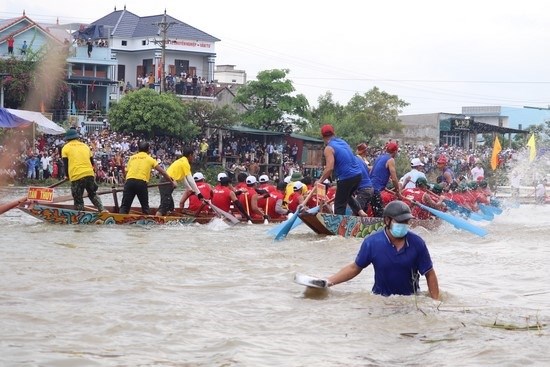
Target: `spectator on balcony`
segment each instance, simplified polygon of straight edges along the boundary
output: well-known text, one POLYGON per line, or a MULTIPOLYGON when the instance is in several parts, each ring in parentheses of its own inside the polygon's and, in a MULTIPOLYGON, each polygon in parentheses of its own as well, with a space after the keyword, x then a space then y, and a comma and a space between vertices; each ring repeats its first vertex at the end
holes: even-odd
POLYGON ((88 38, 88 40, 86 44, 87 44, 87 52, 89 59, 91 56, 91 55, 93 48, 93 42, 91 38, 88 38))
POLYGON ((27 41, 23 41, 23 45, 21 47, 21 55, 26 55, 26 53, 28 46, 26 42, 27 41))

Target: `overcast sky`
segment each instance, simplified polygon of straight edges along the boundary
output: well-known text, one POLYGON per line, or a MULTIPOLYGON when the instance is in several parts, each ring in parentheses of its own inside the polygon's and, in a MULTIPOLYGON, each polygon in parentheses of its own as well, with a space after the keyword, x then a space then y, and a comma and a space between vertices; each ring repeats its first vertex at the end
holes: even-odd
POLYGON ((331 90, 336 101, 345 104, 356 93, 363 93, 375 86, 404 100, 410 104, 403 112, 407 114, 439 112, 460 113, 462 106, 501 105, 511 107, 534 106, 547 108, 550 103, 550 0, 517 0, 485 1, 481 0, 441 1, 403 0, 369 1, 353 0, 331 1, 284 0, 272 1, 250 0, 215 0, 194 2, 177 0, 74 1, 2 0, 0 4, 0 18, 18 17, 24 10, 31 19, 41 22, 55 22, 58 17, 61 23, 80 22, 89 23, 125 5, 127 10, 139 16, 162 14, 166 8, 168 15, 221 39, 216 48, 218 65, 230 64, 247 72, 249 80, 254 79, 259 70, 288 68, 297 92, 305 94, 311 105, 317 105, 317 98, 331 90))

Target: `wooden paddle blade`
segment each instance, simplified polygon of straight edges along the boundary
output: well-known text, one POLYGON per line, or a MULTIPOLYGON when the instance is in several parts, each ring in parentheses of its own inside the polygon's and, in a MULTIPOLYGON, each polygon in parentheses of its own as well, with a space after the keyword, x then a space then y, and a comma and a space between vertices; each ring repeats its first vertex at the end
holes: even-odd
POLYGON ((208 204, 216 214, 229 220, 232 224, 236 224, 240 222, 240 221, 238 218, 227 212, 226 212, 212 204, 211 201, 207 201, 208 204))
POLYGON ((27 197, 25 197, 14 201, 0 205, 0 215, 16 207, 21 204, 27 200, 27 197))

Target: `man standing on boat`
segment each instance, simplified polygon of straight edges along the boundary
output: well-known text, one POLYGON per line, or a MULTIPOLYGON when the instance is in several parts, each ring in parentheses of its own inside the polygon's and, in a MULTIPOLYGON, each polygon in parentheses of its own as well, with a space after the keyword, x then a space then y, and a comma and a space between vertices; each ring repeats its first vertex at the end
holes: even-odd
POLYGON ((361 167, 358 165, 361 163, 355 156, 348 143, 342 139, 335 136, 333 125, 327 124, 322 126, 321 130, 321 134, 326 146, 324 149, 324 155, 326 163, 322 174, 318 181, 320 183, 327 179, 334 173, 337 180, 337 188, 334 203, 334 214, 345 215, 346 211, 346 206, 349 205, 354 215, 367 216, 365 212, 359 205, 353 196, 361 181, 362 177, 361 167))
POLYGON ((363 269, 372 264, 374 268, 374 284, 371 292, 384 296, 397 295, 413 295, 419 291, 419 281, 420 275, 424 275, 427 281, 429 296, 435 300, 439 299, 439 290, 438 281, 428 249, 423 239, 415 233, 409 231, 409 222, 413 217, 409 207, 404 202, 396 200, 387 205, 383 212, 383 218, 385 226, 384 230, 378 231, 365 238, 354 261, 327 278, 328 285, 332 286, 350 280, 359 274, 363 269))
POLYGON ((88 193, 88 197, 100 213, 106 211, 99 196, 96 194, 98 186, 95 180, 94 165, 93 156, 89 146, 79 141, 79 135, 75 128, 71 128, 66 131, 65 140, 68 142, 63 146, 61 154, 65 170, 65 177, 71 181, 71 193, 73 197, 75 209, 80 211, 84 210, 84 204, 83 195, 85 189, 88 193))
POLYGON ((371 207, 375 217, 381 217, 384 207, 382 203, 381 194, 385 189, 388 183, 388 180, 391 180, 396 195, 398 199, 402 199, 399 183, 397 177, 395 161, 395 157, 398 151, 398 143, 390 141, 386 146, 386 153, 381 155, 376 159, 370 172, 371 179, 374 190, 371 200, 371 207))
POLYGON ((166 170, 167 174, 164 178, 162 178, 160 183, 165 183, 170 181, 174 182, 174 185, 159 185, 160 203, 156 216, 162 216, 167 215, 167 213, 174 210, 174 202, 172 194, 176 186, 175 185, 176 182, 184 181, 189 190, 196 194, 198 199, 202 201, 204 198, 196 184, 191 171, 191 164, 194 158, 194 149, 191 147, 184 147, 182 150, 182 157, 173 162, 166 170))
POLYGON ((150 179, 152 169, 156 170, 163 175, 167 182, 171 182, 171 186, 176 187, 177 185, 155 159, 148 154, 150 146, 148 142, 144 141, 140 141, 138 145, 138 152, 130 157, 127 166, 126 180, 123 191, 123 195, 120 210, 120 214, 128 214, 134 199, 137 196, 142 208, 142 213, 148 215, 149 213, 149 206, 148 183, 150 179))

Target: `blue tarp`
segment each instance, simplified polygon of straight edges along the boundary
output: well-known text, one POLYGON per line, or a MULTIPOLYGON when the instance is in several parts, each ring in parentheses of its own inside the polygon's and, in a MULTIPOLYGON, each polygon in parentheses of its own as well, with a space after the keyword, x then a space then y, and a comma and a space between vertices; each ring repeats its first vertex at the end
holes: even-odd
POLYGON ((54 135, 65 133, 65 129, 47 118, 39 112, 23 110, 0 108, 0 128, 23 128, 29 126, 33 123, 35 123, 38 130, 44 133, 54 135))
POLYGON ((24 119, 11 113, 5 108, 0 108, 0 128, 16 128, 29 126, 32 122, 24 119))

